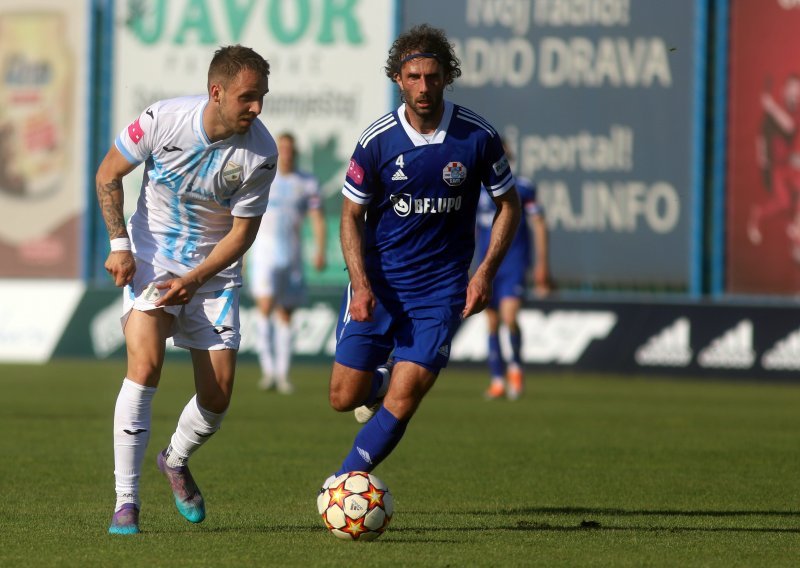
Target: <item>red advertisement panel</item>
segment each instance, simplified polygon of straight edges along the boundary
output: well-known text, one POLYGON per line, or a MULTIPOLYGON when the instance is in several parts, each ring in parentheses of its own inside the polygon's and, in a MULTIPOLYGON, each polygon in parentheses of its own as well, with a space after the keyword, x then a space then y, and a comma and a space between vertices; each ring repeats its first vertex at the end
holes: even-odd
POLYGON ((800 13, 800 0, 737 0, 731 2, 731 26, 730 31, 727 192, 727 290, 734 293, 787 295, 800 293, 800 151, 800 13))

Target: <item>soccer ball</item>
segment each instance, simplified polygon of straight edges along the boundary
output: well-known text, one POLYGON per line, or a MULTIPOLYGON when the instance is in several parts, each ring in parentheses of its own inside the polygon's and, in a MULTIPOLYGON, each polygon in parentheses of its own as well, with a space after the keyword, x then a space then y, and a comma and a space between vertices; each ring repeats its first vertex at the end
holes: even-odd
POLYGON ((318 510, 326 527, 337 537, 346 540, 370 541, 376 539, 384 532, 392 517, 393 511, 393 499, 386 485, 374 475, 366 472, 354 471, 339 475, 324 486, 317 499, 318 510))

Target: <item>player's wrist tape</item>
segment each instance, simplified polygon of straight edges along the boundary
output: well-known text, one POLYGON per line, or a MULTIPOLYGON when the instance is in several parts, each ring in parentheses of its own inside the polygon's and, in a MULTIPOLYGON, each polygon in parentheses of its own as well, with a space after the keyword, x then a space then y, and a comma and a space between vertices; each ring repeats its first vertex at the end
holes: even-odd
POLYGON ((131 246, 130 239, 123 237, 121 238, 115 238, 110 240, 110 246, 111 252, 124 251, 131 251, 131 246))

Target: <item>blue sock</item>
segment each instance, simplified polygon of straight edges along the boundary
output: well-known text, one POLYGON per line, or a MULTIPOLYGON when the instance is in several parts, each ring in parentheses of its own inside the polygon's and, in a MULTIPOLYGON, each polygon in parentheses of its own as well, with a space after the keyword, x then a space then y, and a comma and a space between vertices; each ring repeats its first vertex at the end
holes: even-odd
POLYGON ((403 436, 408 422, 399 420, 386 410, 382 405, 375 416, 365 424, 356 436, 353 446, 335 475, 351 471, 371 471, 391 453, 403 436))
POLYGON ((503 377, 505 374, 505 363, 502 356, 500 345, 499 335, 495 333, 489 335, 488 342, 489 349, 488 358, 488 364, 491 376, 494 377, 503 377))
POLYGON ((517 333, 509 331, 509 336, 512 354, 512 362, 516 364, 520 368, 522 364, 521 359, 521 334, 518 329, 517 333))

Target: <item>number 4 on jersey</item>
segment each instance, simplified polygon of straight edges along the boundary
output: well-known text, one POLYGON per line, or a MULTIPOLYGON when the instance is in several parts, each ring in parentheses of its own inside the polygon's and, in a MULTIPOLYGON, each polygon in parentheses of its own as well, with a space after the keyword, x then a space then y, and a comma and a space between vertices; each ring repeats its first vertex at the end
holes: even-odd
POLYGON ((403 171, 404 163, 403 156, 404 155, 400 154, 395 161, 395 163, 398 167, 397 171, 394 174, 391 179, 396 182, 405 181, 408 179, 403 171))

